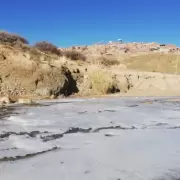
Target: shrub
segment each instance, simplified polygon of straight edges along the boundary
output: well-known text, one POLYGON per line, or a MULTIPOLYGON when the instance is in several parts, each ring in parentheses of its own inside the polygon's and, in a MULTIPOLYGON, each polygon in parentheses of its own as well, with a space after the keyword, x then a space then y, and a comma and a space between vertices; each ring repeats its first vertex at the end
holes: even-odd
POLYGON ((33 46, 36 48, 41 51, 45 53, 50 53, 55 54, 59 56, 62 55, 61 49, 60 51, 57 47, 58 46, 56 46, 51 43, 44 41, 40 41, 42 42, 38 42, 33 46))
POLYGON ((104 56, 98 58, 98 62, 101 62, 99 63, 105 66, 108 66, 119 65, 120 63, 118 60, 112 57, 102 57, 104 56))
POLYGON ((131 50, 129 48, 125 48, 124 53, 127 53, 131 50))
POLYGON ((89 78, 92 90, 94 94, 104 94, 115 93, 120 91, 116 82, 113 78, 112 75, 107 72, 101 71, 102 70, 98 70, 93 72, 89 75, 89 78))
POLYGON ((27 40, 24 38, 20 36, 15 34, 11 34, 7 32, 0 32, 0 43, 5 44, 13 45, 20 44, 29 44, 28 40, 27 40))
POLYGON ((69 50, 64 52, 64 56, 68 58, 68 59, 75 60, 80 60, 85 61, 86 59, 86 57, 81 53, 77 51, 73 50, 69 50))

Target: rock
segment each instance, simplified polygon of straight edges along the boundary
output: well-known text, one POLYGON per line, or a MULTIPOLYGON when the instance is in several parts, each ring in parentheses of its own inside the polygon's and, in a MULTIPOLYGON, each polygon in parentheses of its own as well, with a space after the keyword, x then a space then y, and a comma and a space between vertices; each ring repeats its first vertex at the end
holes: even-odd
POLYGON ((127 78, 122 75, 118 75, 118 77, 117 75, 115 80, 117 84, 117 85, 120 90, 121 93, 126 93, 128 90, 129 86, 127 78))
POLYGON ((62 94, 57 97, 56 98, 60 99, 65 98, 65 95, 62 94))
MULTIPOLYGON (((50 97, 52 95, 58 96, 62 94, 70 95, 77 92, 78 90, 76 86, 76 81, 71 74, 71 73, 67 67, 62 65, 65 64, 59 59, 63 59, 53 55, 47 55, 29 47, 25 50, 17 48, 10 48, 3 45, 1 46, 0 51, 0 60, 1 64, 0 79, 0 95, 5 96, 3 95, 9 94, 15 96, 20 96, 20 97, 29 95, 36 96, 34 95, 50 97)), ((79 74, 79 70, 76 68, 76 74, 79 74)), ((65 61, 68 59, 64 59, 65 61)))
POLYGON ((73 73, 80 73, 80 70, 77 68, 73 70, 73 73))
POLYGON ((69 95, 78 92, 77 86, 76 85, 76 81, 72 75, 68 68, 64 67, 60 68, 52 68, 52 72, 50 73, 39 74, 37 78, 38 79, 36 89, 34 92, 35 95, 49 97, 52 95, 56 95, 54 96, 56 97, 62 94, 69 95))
POLYGON ((34 102, 30 99, 20 98, 19 100, 18 98, 18 103, 21 104, 32 104, 34 102))
POLYGON ((35 94, 39 96, 50 97, 52 94, 52 90, 50 88, 46 87, 42 87, 37 89, 36 88, 35 94))
POLYGON ((55 95, 51 95, 50 98, 51 99, 56 99, 57 97, 55 95))
POLYGON ((87 80, 88 79, 88 75, 85 74, 84 76, 84 80, 87 80))
POLYGON ((2 61, 6 60, 6 56, 2 53, 0 55, 0 61, 2 61))
POLYGON ((66 93, 67 89, 69 85, 69 84, 68 80, 64 79, 60 82, 59 81, 59 85, 58 82, 49 82, 49 84, 46 84, 48 85, 44 87, 44 85, 40 86, 39 88, 35 90, 35 94, 39 96, 49 97, 53 95, 56 97, 61 94, 62 94, 66 93))
POLYGON ((8 97, 5 96, 0 98, 0 103, 1 105, 8 104, 12 103, 12 100, 7 96, 8 97))

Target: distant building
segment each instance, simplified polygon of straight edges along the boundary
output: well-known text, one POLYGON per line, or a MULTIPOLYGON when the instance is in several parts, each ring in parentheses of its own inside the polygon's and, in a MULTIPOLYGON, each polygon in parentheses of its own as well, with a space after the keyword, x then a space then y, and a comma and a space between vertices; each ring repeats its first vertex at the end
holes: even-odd
POLYGON ((118 39, 118 41, 121 45, 123 42, 123 40, 122 39, 118 39))

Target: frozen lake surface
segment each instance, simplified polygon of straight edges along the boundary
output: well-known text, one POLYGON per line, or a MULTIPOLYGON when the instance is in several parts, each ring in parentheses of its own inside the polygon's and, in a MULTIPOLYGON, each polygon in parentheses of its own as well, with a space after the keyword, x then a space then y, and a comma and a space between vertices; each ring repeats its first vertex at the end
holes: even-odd
POLYGON ((147 180, 154 179, 176 179, 180 178, 180 102, 176 101, 167 101, 162 98, 106 98, 102 99, 73 99, 44 102, 37 106, 13 106, 6 108, 0 110, 0 179, 3 180, 66 180, 147 180))

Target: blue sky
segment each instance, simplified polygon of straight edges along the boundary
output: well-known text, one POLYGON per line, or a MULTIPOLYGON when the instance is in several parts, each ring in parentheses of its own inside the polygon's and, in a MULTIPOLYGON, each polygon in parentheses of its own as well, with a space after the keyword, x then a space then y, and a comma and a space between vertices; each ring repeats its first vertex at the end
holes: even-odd
POLYGON ((180 4, 179 0, 31 0, 27 1, 23 0, 4 0, 1 2, 0 21, 0 29, 19 34, 27 38, 32 44, 41 40, 47 40, 61 47, 76 45, 81 45, 90 44, 102 41, 106 42, 111 40, 114 41, 120 38, 127 42, 132 41, 150 42, 155 41, 161 43, 170 43, 180 45, 180 4))

